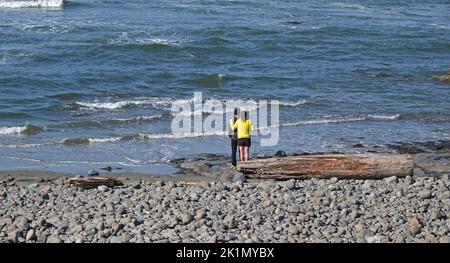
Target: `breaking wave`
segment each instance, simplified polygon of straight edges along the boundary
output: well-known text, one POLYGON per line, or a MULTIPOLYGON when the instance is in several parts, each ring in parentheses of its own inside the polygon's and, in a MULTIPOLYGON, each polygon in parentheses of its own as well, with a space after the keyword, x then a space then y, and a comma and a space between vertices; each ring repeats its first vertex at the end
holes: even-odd
POLYGON ((192 138, 200 137, 217 136, 224 136, 228 133, 221 131, 215 131, 213 132, 193 133, 187 133, 171 134, 173 133, 167 134, 138 134, 138 138, 143 140, 160 139, 171 139, 192 138))
POLYGON ((162 115, 150 115, 148 116, 142 116, 126 118, 109 119, 99 120, 84 120, 76 122, 71 122, 50 126, 58 128, 60 127, 67 128, 99 128, 109 126, 118 125, 137 124, 141 124, 151 122, 159 119, 163 117, 162 115))
POLYGON ((0 0, 0 8, 59 8, 63 7, 64 1, 65 0, 34 0, 24 1, 4 0, 0 0))
POLYGON ((38 126, 32 125, 24 125, 26 126, 8 127, 0 127, 0 135, 12 135, 16 134, 33 135, 37 134, 43 130, 43 128, 38 126))
POLYGON ((372 8, 358 4, 344 3, 333 3, 332 5, 339 8, 350 9, 358 10, 363 11, 368 11, 373 10, 372 8))
POLYGON ((116 137, 96 138, 92 138, 83 137, 79 138, 75 138, 65 139, 58 144, 61 144, 69 146, 84 145, 88 144, 101 143, 116 142, 122 140, 122 137, 116 137))
POLYGON ((293 122, 285 123, 280 126, 284 127, 295 126, 305 125, 326 124, 338 123, 353 122, 357 122, 371 120, 395 120, 399 118, 401 114, 389 115, 378 115, 368 114, 370 115, 359 117, 343 117, 332 119, 325 119, 309 120, 305 120, 293 122))

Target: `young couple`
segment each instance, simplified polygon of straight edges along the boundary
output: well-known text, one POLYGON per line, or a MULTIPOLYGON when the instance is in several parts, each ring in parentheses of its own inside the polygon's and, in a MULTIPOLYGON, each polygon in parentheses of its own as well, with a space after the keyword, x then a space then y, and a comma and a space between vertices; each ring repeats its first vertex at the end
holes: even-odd
POLYGON ((251 145, 251 133, 254 129, 252 122, 249 119, 249 115, 248 111, 239 112, 241 110, 234 108, 234 117, 230 121, 230 128, 233 133, 230 137, 231 138, 232 158, 232 167, 235 168, 237 164, 236 154, 237 152, 237 147, 239 146, 240 157, 240 161, 248 161, 249 157, 249 149, 251 145))

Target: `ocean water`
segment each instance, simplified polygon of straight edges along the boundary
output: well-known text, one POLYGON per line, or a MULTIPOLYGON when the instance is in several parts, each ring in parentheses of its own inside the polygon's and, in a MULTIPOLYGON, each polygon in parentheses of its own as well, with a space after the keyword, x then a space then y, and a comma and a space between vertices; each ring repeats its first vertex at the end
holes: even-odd
POLYGON ((231 99, 275 99, 280 101, 280 142, 277 146, 263 147, 258 143, 259 135, 254 136, 253 154, 271 154, 280 149, 289 153, 298 152, 331 151, 354 152, 353 144, 360 143, 372 147, 398 142, 450 139, 450 86, 433 80, 432 76, 445 74, 450 66, 450 3, 446 1, 395 1, 379 0, 343 1, 307 0, 303 1, 233 0, 196 1, 142 0, 26 0, 20 1, 0 0, 0 170, 37 169, 83 173, 88 169, 110 166, 133 172, 149 172, 164 168, 167 160, 204 153, 229 153, 229 138, 220 134, 188 134, 179 137, 171 134, 171 104, 175 99, 191 100, 194 92, 202 92, 205 100, 211 98, 223 101, 231 99))

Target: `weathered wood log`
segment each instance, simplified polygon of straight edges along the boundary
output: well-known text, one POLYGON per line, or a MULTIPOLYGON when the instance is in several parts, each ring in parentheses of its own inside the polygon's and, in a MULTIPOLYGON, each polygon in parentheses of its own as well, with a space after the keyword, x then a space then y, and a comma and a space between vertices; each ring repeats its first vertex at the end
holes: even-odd
POLYGON ((411 155, 377 154, 339 154, 337 155, 321 155, 299 156, 292 156, 277 158, 257 159, 239 163, 238 170, 244 173, 247 178, 274 179, 300 179, 317 178, 326 179, 334 177, 341 179, 378 179, 393 176, 404 177, 413 173, 413 161, 411 155))
POLYGON ((71 178, 69 180, 69 184, 74 185, 72 186, 80 187, 85 189, 89 189, 96 188, 99 186, 104 185, 110 187, 118 186, 122 186, 124 184, 118 180, 111 178, 107 177, 93 176, 89 176, 91 177, 71 178))

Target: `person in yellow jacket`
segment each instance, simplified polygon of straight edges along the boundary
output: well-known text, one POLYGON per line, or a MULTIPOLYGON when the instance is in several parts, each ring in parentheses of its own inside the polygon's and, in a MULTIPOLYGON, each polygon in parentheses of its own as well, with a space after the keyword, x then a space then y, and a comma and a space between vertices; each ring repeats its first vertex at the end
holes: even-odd
POLYGON ((244 111, 243 117, 241 113, 241 117, 236 121, 232 127, 232 130, 237 130, 237 133, 238 143, 240 154, 240 160, 243 161, 248 161, 249 157, 249 148, 251 145, 251 134, 250 134, 254 129, 252 122, 249 120, 248 115, 248 111, 244 111))

